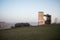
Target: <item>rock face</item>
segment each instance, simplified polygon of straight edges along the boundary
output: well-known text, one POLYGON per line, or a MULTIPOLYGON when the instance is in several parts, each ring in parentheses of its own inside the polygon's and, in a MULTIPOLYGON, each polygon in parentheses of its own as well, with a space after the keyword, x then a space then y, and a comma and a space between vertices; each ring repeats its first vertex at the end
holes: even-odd
POLYGON ((3 22, 0 22, 0 29, 7 29, 11 28, 11 25, 7 23, 3 22))

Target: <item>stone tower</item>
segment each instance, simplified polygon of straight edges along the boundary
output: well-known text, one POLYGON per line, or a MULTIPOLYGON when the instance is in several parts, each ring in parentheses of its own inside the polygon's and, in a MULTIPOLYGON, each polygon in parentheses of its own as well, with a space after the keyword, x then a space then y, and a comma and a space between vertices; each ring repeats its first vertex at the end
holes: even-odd
POLYGON ((44 17, 44 12, 40 11, 42 12, 38 12, 38 25, 44 25, 45 23, 45 21, 43 17, 44 17))
POLYGON ((44 16, 48 17, 47 18, 47 21, 46 19, 45 24, 51 24, 51 15, 48 14, 44 16))

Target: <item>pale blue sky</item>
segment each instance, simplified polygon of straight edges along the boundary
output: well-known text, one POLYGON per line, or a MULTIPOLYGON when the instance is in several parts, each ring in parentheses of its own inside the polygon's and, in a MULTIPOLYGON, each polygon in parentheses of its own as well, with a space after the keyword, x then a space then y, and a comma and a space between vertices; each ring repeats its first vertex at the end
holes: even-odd
POLYGON ((44 14, 48 14, 52 15, 52 23, 56 17, 57 19, 58 17, 58 22, 60 19, 60 0, 0 0, 0 21, 11 22, 37 22, 38 12, 38 11, 42 11, 46 13, 44 14))

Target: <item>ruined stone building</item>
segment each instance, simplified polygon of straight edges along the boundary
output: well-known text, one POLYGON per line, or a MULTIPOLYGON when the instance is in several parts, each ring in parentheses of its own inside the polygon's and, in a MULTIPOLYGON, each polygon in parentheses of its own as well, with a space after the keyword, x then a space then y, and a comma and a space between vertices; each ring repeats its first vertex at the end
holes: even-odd
POLYGON ((47 14, 48 15, 43 14, 45 13, 41 11, 39 12, 38 13, 38 25, 40 25, 51 24, 51 15, 47 14), (46 17, 46 20, 43 18, 46 17))

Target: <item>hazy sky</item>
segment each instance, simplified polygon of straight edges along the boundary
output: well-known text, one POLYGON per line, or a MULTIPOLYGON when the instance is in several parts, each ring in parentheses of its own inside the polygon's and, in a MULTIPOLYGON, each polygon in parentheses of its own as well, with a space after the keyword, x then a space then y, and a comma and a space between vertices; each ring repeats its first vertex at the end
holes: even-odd
POLYGON ((52 15, 52 23, 56 17, 57 19, 58 17, 58 22, 60 19, 60 0, 0 0, 0 21, 11 22, 37 22, 38 15, 38 11, 42 11, 46 14, 48 14, 52 15))

